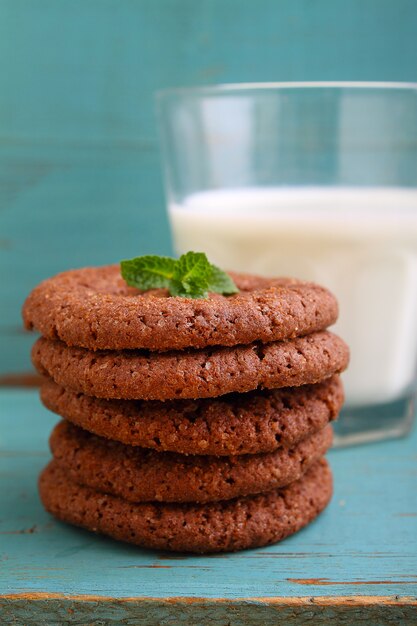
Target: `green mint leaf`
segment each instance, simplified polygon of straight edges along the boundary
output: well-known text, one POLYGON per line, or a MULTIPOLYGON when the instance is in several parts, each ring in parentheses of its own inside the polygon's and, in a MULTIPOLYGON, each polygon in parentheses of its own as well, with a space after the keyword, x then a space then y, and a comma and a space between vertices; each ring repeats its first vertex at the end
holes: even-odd
POLYGON ((173 258, 154 255, 147 255, 128 260, 121 261, 121 272, 122 276, 128 285, 132 286, 144 291, 159 288, 169 288, 174 272, 177 261, 173 258))
POLYGON ((176 295, 195 298, 207 297, 209 284, 211 273, 211 266, 205 254, 203 253, 188 252, 180 257, 177 261, 172 279, 173 288, 176 295))
POLYGON ((208 290, 204 283, 203 285, 194 284, 191 290, 188 286, 186 289, 181 282, 176 281, 172 281, 169 288, 169 293, 173 296, 196 299, 204 299, 208 297, 208 290))
POLYGON ((226 295, 233 294, 239 291, 231 278, 218 267, 210 264, 205 254, 190 251, 183 255, 177 260, 172 258, 153 255, 139 257, 121 262, 121 274, 128 285, 136 287, 143 291, 158 288, 165 288, 169 290, 170 295, 194 299, 207 298, 210 291, 226 295))
POLYGON ((227 295, 233 294, 239 292, 239 290, 230 276, 222 270, 215 265, 211 265, 211 275, 209 283, 209 291, 227 295))

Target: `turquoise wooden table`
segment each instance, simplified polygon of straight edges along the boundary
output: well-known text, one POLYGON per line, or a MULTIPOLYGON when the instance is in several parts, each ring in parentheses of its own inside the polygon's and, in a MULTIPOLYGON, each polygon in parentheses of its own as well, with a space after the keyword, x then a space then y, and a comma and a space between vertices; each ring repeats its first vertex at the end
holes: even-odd
POLYGON ((37 475, 48 459, 47 438, 56 418, 41 407, 35 390, 2 389, 0 395, 0 624, 205 624, 233 625, 262 624, 417 624, 417 433, 403 440, 333 451, 330 456, 335 476, 335 494, 331 505, 318 521, 298 534, 275 546, 233 554, 200 557, 141 550, 59 523, 43 511, 36 492, 37 475))
MULTIPOLYGON (((33 337, 22 332, 19 308, 30 289, 43 278, 68 268, 114 262, 144 253, 172 253, 164 204, 154 109, 154 91, 171 86, 278 80, 416 80, 415 45, 417 6, 415 0, 200 0, 0 0, 0 383, 26 383, 31 379, 29 353, 33 337)), ((48 457, 46 440, 55 418, 40 407, 35 391, 3 389, 0 393, 0 624, 189 624, 350 623, 385 624, 416 623, 417 549, 416 438, 335 452, 331 455, 337 491, 330 507, 317 523, 280 545, 233 555, 197 557, 142 551, 57 523, 42 510, 36 492, 36 476, 48 457)))

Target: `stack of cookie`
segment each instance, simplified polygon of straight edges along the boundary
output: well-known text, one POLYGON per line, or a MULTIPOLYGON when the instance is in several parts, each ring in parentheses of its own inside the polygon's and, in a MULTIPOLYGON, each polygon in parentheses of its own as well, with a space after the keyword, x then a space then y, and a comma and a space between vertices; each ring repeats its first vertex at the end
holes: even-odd
POLYGON ((40 495, 46 509, 59 519, 142 546, 199 553, 235 550, 277 542, 312 521, 327 504, 332 492, 331 472, 323 456, 333 440, 330 422, 336 418, 344 397, 338 374, 348 365, 348 349, 341 339, 325 329, 337 318, 337 303, 328 291, 316 285, 288 279, 267 279, 244 275, 232 275, 241 292, 229 297, 213 294, 203 301, 170 296, 163 289, 141 292, 124 284, 117 266, 68 271, 40 284, 28 297, 23 312, 26 327, 39 329, 43 336, 35 343, 32 355, 37 370, 45 377, 40 393, 45 406, 64 418, 54 429, 50 441, 53 459, 40 476, 40 495))

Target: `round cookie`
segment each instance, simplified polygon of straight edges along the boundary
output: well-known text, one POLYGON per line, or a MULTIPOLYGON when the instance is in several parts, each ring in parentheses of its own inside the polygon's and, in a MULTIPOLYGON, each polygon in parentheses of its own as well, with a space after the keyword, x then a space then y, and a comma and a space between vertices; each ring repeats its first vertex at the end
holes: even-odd
POLYGON ((170 296, 166 290, 152 290, 145 292, 127 286, 120 274, 119 265, 69 270, 43 282, 30 293, 23 307, 23 318, 27 329, 35 328, 50 339, 59 339, 68 344, 93 349, 148 349, 154 351, 205 347, 215 345, 229 346, 257 341, 267 342, 287 339, 323 329, 335 322, 338 314, 337 302, 329 291, 320 286, 291 279, 269 279, 243 274, 230 273, 241 291, 229 297, 211 293, 208 299, 192 299, 170 296))
POLYGON ((276 388, 316 383, 344 370, 349 361, 349 351, 342 339, 327 331, 321 331, 283 342, 237 346, 232 348, 222 347, 193 351, 158 353, 147 353, 132 351, 90 351, 83 348, 69 347, 62 342, 39 338, 32 349, 32 362, 40 373, 49 375, 60 385, 78 392, 101 398, 159 400, 186 398, 192 399, 214 397, 233 392, 241 393, 259 388, 276 388))
POLYGON ((305 439, 292 449, 283 448, 271 453, 230 457, 188 456, 167 452, 163 453, 125 445, 93 435, 63 420, 56 426, 51 435, 50 444, 54 459, 70 480, 98 491, 111 494, 132 502, 206 502, 223 500, 270 491, 282 487, 300 478, 310 465, 323 456, 332 443, 332 430, 330 426, 305 439))
POLYGON ((127 401, 98 399, 64 389, 50 379, 45 380, 41 388, 41 399, 47 408, 87 430, 98 435, 130 445, 154 449, 158 451, 171 451, 185 454, 236 455, 272 452, 280 447, 292 447, 303 439, 320 430, 337 417, 344 400, 342 383, 337 375, 321 383, 294 388, 256 391, 245 394, 232 394, 216 399, 160 401, 127 401))
POLYGON ((64 471, 53 461, 44 469, 39 479, 40 497, 46 509, 59 519, 114 538, 144 547, 175 551, 202 553, 233 551, 270 544, 281 540, 297 531, 310 522, 325 508, 332 495, 332 476, 326 461, 322 458, 310 468, 299 481, 294 482, 282 489, 263 494, 214 503, 199 504, 131 503, 118 497, 102 494, 88 487, 80 486, 68 479, 64 471))

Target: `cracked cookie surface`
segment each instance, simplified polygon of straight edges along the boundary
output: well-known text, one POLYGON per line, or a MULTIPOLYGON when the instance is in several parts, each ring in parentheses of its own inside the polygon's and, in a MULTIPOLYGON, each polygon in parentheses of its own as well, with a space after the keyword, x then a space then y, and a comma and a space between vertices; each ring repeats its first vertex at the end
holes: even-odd
POLYGON ((23 318, 27 329, 34 328, 46 337, 61 340, 67 344, 92 349, 145 349, 160 351, 196 348, 218 345, 230 346, 258 341, 264 342, 279 341, 323 329, 337 321, 338 309, 336 299, 328 290, 318 285, 287 278, 268 279, 246 274, 230 273, 240 290, 238 294, 227 296, 211 293, 208 299, 193 299, 170 296, 165 289, 142 292, 126 285, 121 276, 119 265, 69 270, 40 283, 29 295, 23 307, 23 318))
POLYGON ((285 341, 266 344, 255 344, 162 353, 145 353, 141 351, 91 351, 81 348, 69 347, 62 342, 39 338, 32 348, 32 361, 41 374, 47 374, 59 384, 74 391, 101 398, 159 400, 215 397, 234 392, 242 393, 259 388, 277 388, 316 383, 345 370, 349 360, 349 351, 342 339, 328 331, 320 331, 306 336, 285 341))
POLYGON ((55 426, 50 438, 50 446, 55 460, 70 480, 99 491, 121 497, 132 502, 205 502, 227 500, 237 497, 272 491, 299 479, 311 465, 325 454, 332 442, 332 427, 328 426, 304 439, 292 448, 281 448, 271 453, 223 457, 187 455, 143 449, 108 440, 91 434, 63 420, 55 426))
POLYGON ((344 400, 343 387, 339 377, 335 376, 321 383, 294 388, 255 391, 244 394, 231 394, 215 399, 161 401, 127 401, 98 399, 63 388, 50 379, 46 379, 41 386, 41 398, 46 407, 84 429, 106 438, 127 444, 162 451, 171 451, 186 454, 203 454, 224 456, 272 452, 281 447, 292 447, 300 441, 325 427, 328 423, 336 419, 344 400))
POLYGON ((101 493, 71 481, 53 460, 43 471, 39 480, 40 496, 46 510, 60 520, 124 541, 144 547, 176 551, 203 553, 233 551, 275 543, 296 532, 309 523, 326 507, 332 495, 332 476, 327 462, 323 458, 308 469, 301 479, 283 488, 264 494, 239 498, 227 501, 200 504, 144 503, 132 503, 118 497, 101 493))

